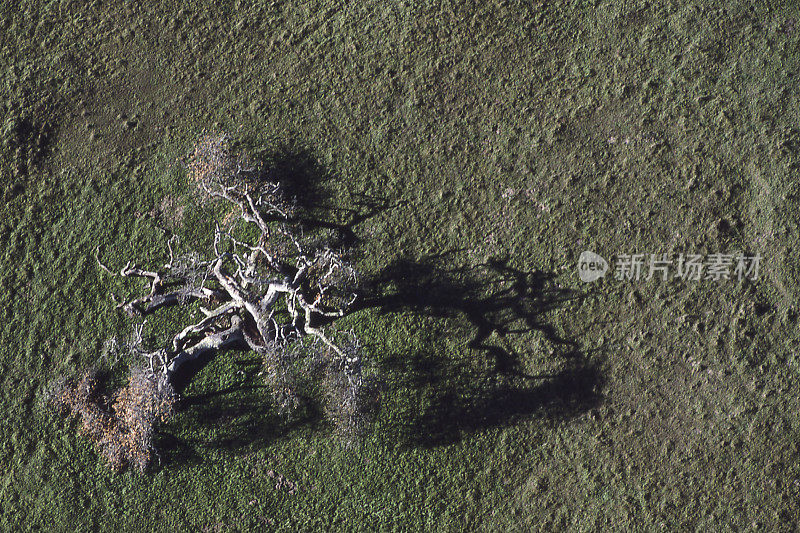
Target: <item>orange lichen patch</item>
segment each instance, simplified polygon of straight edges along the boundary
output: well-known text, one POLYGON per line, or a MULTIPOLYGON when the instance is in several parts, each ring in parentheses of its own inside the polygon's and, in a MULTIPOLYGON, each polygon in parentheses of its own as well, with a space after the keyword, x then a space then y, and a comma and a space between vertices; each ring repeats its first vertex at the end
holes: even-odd
POLYGON ((166 421, 172 412, 175 396, 170 386, 142 369, 135 369, 131 374, 128 385, 117 392, 110 404, 97 394, 97 373, 88 371, 79 381, 66 380, 58 384, 52 392, 51 400, 53 404, 79 417, 81 424, 80 431, 92 441, 99 453, 105 457, 112 468, 120 470, 130 465, 144 471, 151 462, 153 454, 152 437, 154 423, 166 421))
POLYGON ((244 152, 235 152, 230 149, 230 138, 227 134, 215 132, 208 132, 204 131, 195 143, 190 154, 188 153, 186 165, 190 181, 197 183, 216 184, 226 184, 233 178, 245 171, 252 170, 253 163, 244 152))
MULTIPOLYGON (((223 186, 227 185, 245 169, 250 168, 250 162, 245 155, 233 153, 230 149, 230 139, 227 134, 216 132, 208 132, 204 131, 195 143, 190 153, 186 159, 186 165, 189 181, 194 188, 200 203, 205 203, 212 199, 209 190, 218 190, 223 186)), ((224 223, 230 221, 234 214, 234 209, 226 215, 224 223)))
POLYGON ((228 136, 220 133, 208 133, 204 132, 195 144, 192 151, 188 157, 187 167, 189 179, 194 182, 205 182, 218 181, 234 173, 236 169, 235 161, 228 148, 228 136))

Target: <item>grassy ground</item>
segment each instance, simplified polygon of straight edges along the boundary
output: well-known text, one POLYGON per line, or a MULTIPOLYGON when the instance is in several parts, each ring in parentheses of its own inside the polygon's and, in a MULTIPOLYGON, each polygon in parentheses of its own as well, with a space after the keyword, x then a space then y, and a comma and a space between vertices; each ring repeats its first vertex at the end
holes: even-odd
MULTIPOLYGON (((797 82, 800 12, 788 2, 398 2, 222 2, 213 10, 183 2, 160 7, 141 2, 64 2, 5 2, 0 23, 2 46, 0 270, 0 410, 0 523, 3 529, 242 530, 263 527, 307 530, 624 529, 791 531, 800 523, 800 420, 797 303, 800 275, 798 228, 800 141, 797 82), (217 358, 186 391, 186 407, 163 432, 163 464, 149 476, 110 473, 70 422, 40 409, 41 391, 54 376, 95 363, 105 337, 130 327, 114 309, 107 292, 137 289, 109 283, 93 260, 97 244, 113 266, 131 257, 161 261, 165 227, 199 243, 209 214, 186 203, 186 180, 177 161, 205 127, 226 130, 289 181, 314 218, 342 225, 375 296, 368 307, 344 319, 367 343, 389 381, 374 436, 354 451, 341 447, 313 414, 287 423, 273 413, 247 353, 217 358), (747 252, 764 258, 759 281, 578 281, 576 259, 585 248, 601 254, 747 252), (293 495, 279 479, 298 483, 293 495)), ((174 316, 155 324, 156 331, 174 326, 174 316)))

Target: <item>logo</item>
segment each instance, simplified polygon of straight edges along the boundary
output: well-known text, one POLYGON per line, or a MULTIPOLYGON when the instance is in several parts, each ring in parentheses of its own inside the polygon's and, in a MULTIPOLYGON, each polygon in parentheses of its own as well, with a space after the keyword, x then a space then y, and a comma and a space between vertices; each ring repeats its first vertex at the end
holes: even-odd
POLYGON ((590 251, 585 251, 581 253, 578 262, 578 271, 580 279, 584 282, 594 282, 605 275, 609 268, 609 264, 602 256, 590 251))

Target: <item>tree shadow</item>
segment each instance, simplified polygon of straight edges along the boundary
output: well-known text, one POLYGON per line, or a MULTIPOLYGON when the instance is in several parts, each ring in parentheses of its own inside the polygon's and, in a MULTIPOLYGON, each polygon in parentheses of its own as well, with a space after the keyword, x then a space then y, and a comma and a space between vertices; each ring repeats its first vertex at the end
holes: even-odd
POLYGON ((267 181, 280 183, 287 197, 294 202, 303 210, 313 210, 321 206, 326 199, 330 197, 330 185, 337 181, 335 176, 321 164, 309 149, 295 144, 285 143, 268 150, 264 149, 253 154, 261 169, 259 179, 267 181))
POLYGON ((389 432, 392 438, 409 446, 426 448, 452 444, 460 441, 467 435, 495 428, 508 427, 535 417, 560 422, 566 421, 599 405, 601 401, 599 390, 602 385, 602 376, 597 366, 591 363, 573 364, 553 374, 539 376, 523 381, 499 377, 492 372, 479 372, 431 353, 404 354, 396 359, 389 368, 399 377, 399 388, 417 391, 416 400, 412 400, 403 417, 394 423, 389 432), (398 365, 398 359, 405 359, 404 363, 398 365))
POLYGON ((221 450, 241 454, 245 454, 261 448, 276 440, 288 437, 293 431, 303 428, 316 428, 323 421, 320 407, 308 397, 304 397, 300 408, 288 417, 276 413, 267 386, 261 382, 258 375, 261 369, 260 358, 254 357, 234 361, 240 379, 237 383, 221 389, 201 384, 200 389, 189 392, 189 383, 215 359, 207 356, 185 364, 176 388, 183 392, 176 407, 183 426, 192 428, 192 437, 180 437, 174 433, 163 431, 158 434, 158 448, 163 450, 159 459, 162 467, 174 464, 189 464, 201 462, 202 455, 198 450, 221 450))
POLYGON ((582 294, 559 287, 553 274, 539 271, 529 273, 513 268, 505 260, 492 260, 475 268, 438 269, 437 263, 452 262, 451 252, 416 261, 398 259, 367 282, 367 293, 359 304, 359 309, 373 308, 382 313, 410 312, 433 318, 455 318, 467 327, 444 329, 441 333, 461 341, 478 358, 462 357, 458 360, 422 350, 396 354, 384 360, 384 372, 399 377, 398 388, 413 392, 419 400, 404 419, 395 422, 397 436, 409 445, 426 447, 455 443, 468 433, 505 426, 532 415, 564 420, 599 405, 602 376, 596 363, 590 362, 575 340, 563 336, 546 318, 548 313, 583 298, 582 294), (549 354, 520 353, 510 338, 538 332, 549 347, 549 354), (523 368, 532 355, 546 359, 547 367, 557 369, 545 374, 532 374, 523 368), (486 362, 482 366, 473 359, 486 362))
POLYGON ((275 412, 271 397, 265 390, 264 386, 250 385, 184 398, 188 425, 194 428, 202 428, 209 436, 195 440, 195 444, 207 449, 217 449, 242 453, 246 453, 262 448, 271 442, 286 437, 296 430, 302 428, 313 428, 320 424, 322 419, 321 411, 314 402, 303 402, 302 406, 289 417, 283 416, 275 412))
POLYGON ((369 193, 365 190, 354 190, 351 184, 340 179, 321 164, 311 151, 304 147, 291 144, 284 144, 272 150, 262 150, 255 155, 262 171, 257 179, 280 183, 287 198, 294 203, 297 209, 292 221, 308 232, 326 232, 327 245, 333 248, 350 248, 358 244, 358 238, 355 231, 356 227, 383 212, 405 204, 405 200, 391 203, 387 198, 369 193), (342 196, 339 206, 329 201, 337 195, 342 196))
MULTIPOLYGON (((582 294, 559 287, 554 273, 539 271, 527 272, 513 267, 508 260, 494 259, 474 267, 454 267, 459 249, 418 260, 398 259, 364 281, 362 294, 350 313, 371 309, 383 314, 410 313, 434 320, 435 327, 467 347, 455 358, 439 354, 431 348, 417 348, 380 358, 381 371, 393 381, 396 395, 408 394, 408 401, 387 415, 387 437, 410 446, 430 447, 455 443, 469 434, 516 423, 535 416, 563 421, 597 406, 601 400, 602 374, 575 340, 561 332, 548 319, 549 314, 583 298, 582 294), (533 333, 541 337, 550 352, 536 355, 515 341, 533 333), (547 373, 535 373, 529 368, 551 368, 547 373), (546 365, 530 364, 535 358, 546 359, 546 365)), ((222 389, 184 395, 181 404, 183 423, 199 436, 181 439, 165 433, 160 437, 172 450, 167 461, 190 462, 199 460, 198 448, 231 450, 246 453, 300 429, 313 429, 323 425, 320 405, 309 398, 291 420, 278 415, 257 375, 261 365, 251 360, 242 362, 244 378, 239 384, 222 389)), ((330 246, 354 248, 358 245, 357 226, 403 203, 348 189, 342 183, 343 209, 323 202, 330 196, 325 188, 338 181, 306 150, 285 146, 272 152, 256 154, 266 170, 261 178, 279 182, 299 206, 295 221, 311 233, 320 230, 330 246)), ((180 391, 210 363, 208 358, 187 366, 177 385, 180 391)))
MULTIPOLYGON (((452 251, 418 261, 403 259, 393 262, 366 281, 362 297, 351 312, 373 308, 383 314, 408 312, 435 319, 457 318, 461 326, 442 326, 441 334, 460 338, 473 355, 461 353, 454 359, 430 349, 412 349, 381 358, 381 372, 391 380, 393 393, 401 403, 381 427, 386 439, 411 447, 434 447, 456 443, 469 434, 507 426, 535 417, 557 421, 567 420, 600 405, 603 380, 598 366, 574 339, 566 338, 547 319, 548 313, 583 298, 582 294, 559 287, 553 274, 539 271, 527 273, 509 266, 507 261, 493 260, 473 268, 439 268, 438 263, 453 263, 452 251), (553 372, 533 374, 523 369, 531 354, 514 348, 506 339, 538 331, 551 350, 544 358, 553 372)), ((245 454, 301 429, 314 430, 324 426, 321 406, 310 397, 290 420, 275 413, 265 386, 257 383, 260 363, 256 357, 236 362, 244 376, 239 385, 182 396, 181 407, 188 427, 201 428, 204 436, 181 440, 169 435, 162 441, 170 445, 168 459, 185 463, 200 460, 196 449, 220 449, 245 454)), ((186 384, 211 361, 207 358, 187 367, 186 384)))

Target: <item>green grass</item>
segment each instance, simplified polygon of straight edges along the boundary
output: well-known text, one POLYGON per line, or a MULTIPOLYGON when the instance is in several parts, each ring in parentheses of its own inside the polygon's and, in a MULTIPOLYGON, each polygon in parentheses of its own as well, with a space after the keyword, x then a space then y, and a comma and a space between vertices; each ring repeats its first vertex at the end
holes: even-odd
MULTIPOLYGON (((140 2, 6 2, 1 9, 0 181, 3 185, 0 225, 0 411, 4 414, 0 444, 0 524, 3 529, 250 530, 256 527, 332 530, 791 530, 800 523, 797 309, 800 268, 797 219, 800 142, 797 84, 800 11, 789 2, 521 2, 224 2, 215 9, 184 3, 162 8, 140 2), (229 130, 238 142, 296 180, 299 198, 319 197, 314 215, 342 225, 352 221, 344 209, 368 194, 386 206, 353 227, 360 268, 368 280, 383 277, 384 306, 362 310, 342 322, 361 336, 387 377, 385 402, 373 434, 359 449, 344 449, 314 416, 287 422, 277 417, 253 373, 253 355, 233 354, 213 360, 186 392, 191 398, 231 388, 181 412, 164 431, 164 464, 148 476, 109 472, 71 422, 40 409, 42 390, 53 377, 94 364, 105 339, 130 327, 108 297, 140 289, 107 279, 92 257, 99 244, 105 261, 117 267, 135 256, 145 265, 164 260, 163 197, 186 203, 187 183, 178 160, 204 128, 229 130), (609 258, 622 253, 760 253, 764 262, 758 282, 615 281, 584 285, 577 279, 576 258, 587 248, 609 258), (537 313, 533 329, 522 319, 511 273, 489 265, 556 275, 544 288, 574 291, 575 298, 537 313), (549 379, 528 380, 496 372, 496 355, 514 352, 520 370, 549 379), (504 322, 521 333, 487 331, 484 319, 504 322), (268 472, 299 485, 291 495, 268 472)), ((189 208, 179 232, 188 244, 203 242, 209 213, 189 208)), ((174 313, 152 324, 156 332, 169 331, 180 318, 174 313)))

